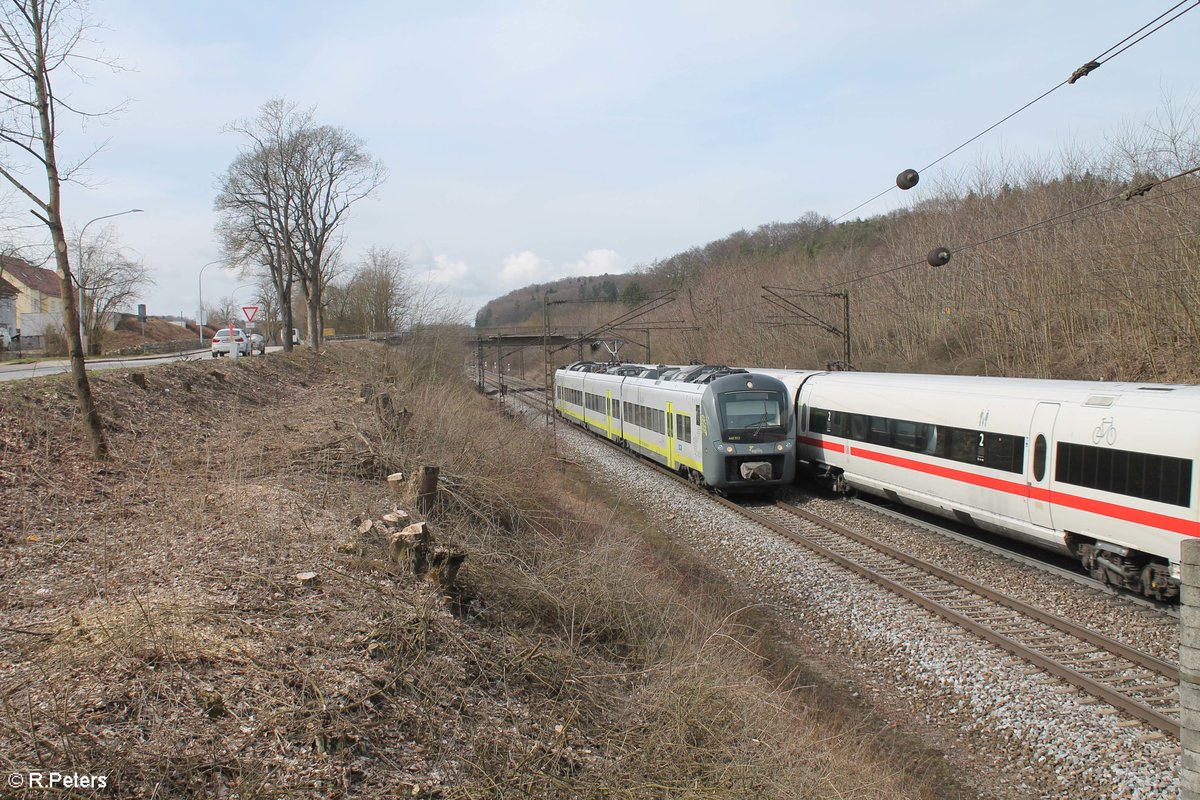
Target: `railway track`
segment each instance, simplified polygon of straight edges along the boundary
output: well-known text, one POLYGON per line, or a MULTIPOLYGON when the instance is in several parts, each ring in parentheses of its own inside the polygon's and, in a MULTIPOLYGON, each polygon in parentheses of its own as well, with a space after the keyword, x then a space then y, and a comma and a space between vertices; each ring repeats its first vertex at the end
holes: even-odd
POLYGON ((911 556, 868 537, 783 502, 749 506, 717 498, 775 532, 917 604, 1102 701, 1172 736, 1179 736, 1178 667, 1084 627, 911 556))
MULTIPOLYGON (((1165 733, 1179 737, 1178 666, 1136 649, 1106 636, 909 555, 865 535, 786 503, 739 503, 712 494, 709 498, 787 539, 871 581, 1031 664, 1031 675, 1044 671, 1102 702, 1165 733)), ((525 397, 534 411, 545 411, 544 398, 525 397)), ((663 474, 690 487, 688 480, 659 467, 663 474)), ((595 438, 617 448, 605 438, 595 438)))
POLYGON ((1151 609, 1158 613, 1178 619, 1179 609, 1177 604, 1149 599, 1088 576, 1073 559, 1068 562, 1072 567, 1056 566, 1035 547, 1022 548, 1005 539, 991 540, 979 529, 974 534, 949 528, 944 520, 936 519, 904 506, 895 506, 878 498, 868 496, 850 497, 850 503, 878 515, 894 519, 968 546, 1045 572, 1097 592, 1120 598, 1125 602, 1151 609))

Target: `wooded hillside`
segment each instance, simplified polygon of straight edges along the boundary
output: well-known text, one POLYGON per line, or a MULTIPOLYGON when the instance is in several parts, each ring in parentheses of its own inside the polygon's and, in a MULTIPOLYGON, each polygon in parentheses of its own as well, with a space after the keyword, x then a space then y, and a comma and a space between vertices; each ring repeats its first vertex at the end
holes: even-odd
MULTIPOLYGON (((632 276, 645 291, 675 289, 677 300, 652 318, 675 321, 677 330, 654 332, 654 360, 670 362, 704 361, 819 368, 843 355, 842 338, 809 322, 793 307, 764 299, 765 287, 785 287, 779 294, 841 332, 842 298, 801 294, 849 292, 853 365, 860 369, 1066 378, 1199 381, 1197 314, 1200 309, 1200 175, 1179 175, 1200 165, 1200 141, 1191 112, 1171 113, 1115 140, 1104 153, 1062 155, 1052 164, 997 164, 953 178, 926 176, 911 207, 882 216, 832 223, 816 214, 740 232, 641 268, 632 276), (942 246, 953 252, 946 266, 929 267, 926 254, 942 246)), ((619 302, 583 314, 596 325, 628 309, 619 302)), ((579 320, 578 309, 551 307, 552 321, 579 320)))

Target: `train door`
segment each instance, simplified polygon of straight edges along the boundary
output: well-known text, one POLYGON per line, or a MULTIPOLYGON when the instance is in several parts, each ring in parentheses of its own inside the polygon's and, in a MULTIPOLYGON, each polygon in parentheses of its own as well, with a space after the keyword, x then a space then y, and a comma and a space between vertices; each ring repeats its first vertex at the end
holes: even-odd
POLYGON ((614 437, 614 431, 612 423, 613 419, 613 413, 614 403, 611 390, 606 389, 605 394, 606 398, 605 405, 605 411, 606 415, 605 424, 605 428, 606 434, 610 439, 614 437))
POLYGON ((674 404, 668 401, 666 404, 666 425, 665 425, 667 465, 668 469, 674 470, 677 464, 675 453, 674 418, 674 404))
POLYGON ((1029 496, 1028 509, 1029 519, 1032 524, 1046 528, 1053 528, 1052 507, 1050 500, 1050 486, 1052 470, 1052 454, 1053 430, 1060 405, 1053 403, 1038 403, 1035 409, 1027 441, 1027 458, 1025 466, 1025 476, 1029 496))

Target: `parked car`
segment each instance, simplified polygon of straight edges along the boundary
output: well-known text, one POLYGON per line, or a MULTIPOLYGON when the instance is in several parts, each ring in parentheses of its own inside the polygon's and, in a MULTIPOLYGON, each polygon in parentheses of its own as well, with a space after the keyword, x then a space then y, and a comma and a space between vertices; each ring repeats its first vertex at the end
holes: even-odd
POLYGON ((234 345, 238 348, 238 354, 248 356, 252 353, 250 339, 242 329, 233 327, 231 339, 230 329, 226 327, 218 330, 214 335, 211 341, 211 354, 214 358, 220 355, 229 355, 233 350, 234 345))
POLYGON ((251 354, 256 351, 261 355, 265 354, 265 339, 263 335, 258 333, 250 333, 251 354))

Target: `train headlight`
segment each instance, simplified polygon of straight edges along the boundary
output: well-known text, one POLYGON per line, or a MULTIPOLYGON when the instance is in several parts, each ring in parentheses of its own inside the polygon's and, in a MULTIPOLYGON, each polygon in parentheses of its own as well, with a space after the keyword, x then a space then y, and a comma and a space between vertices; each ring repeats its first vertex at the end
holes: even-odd
POLYGON ((735 449, 733 445, 726 445, 725 448, 726 452, 731 454, 734 453, 735 449))
POLYGON ((775 448, 777 452, 783 452, 785 448, 785 444, 783 443, 778 443, 775 448))

